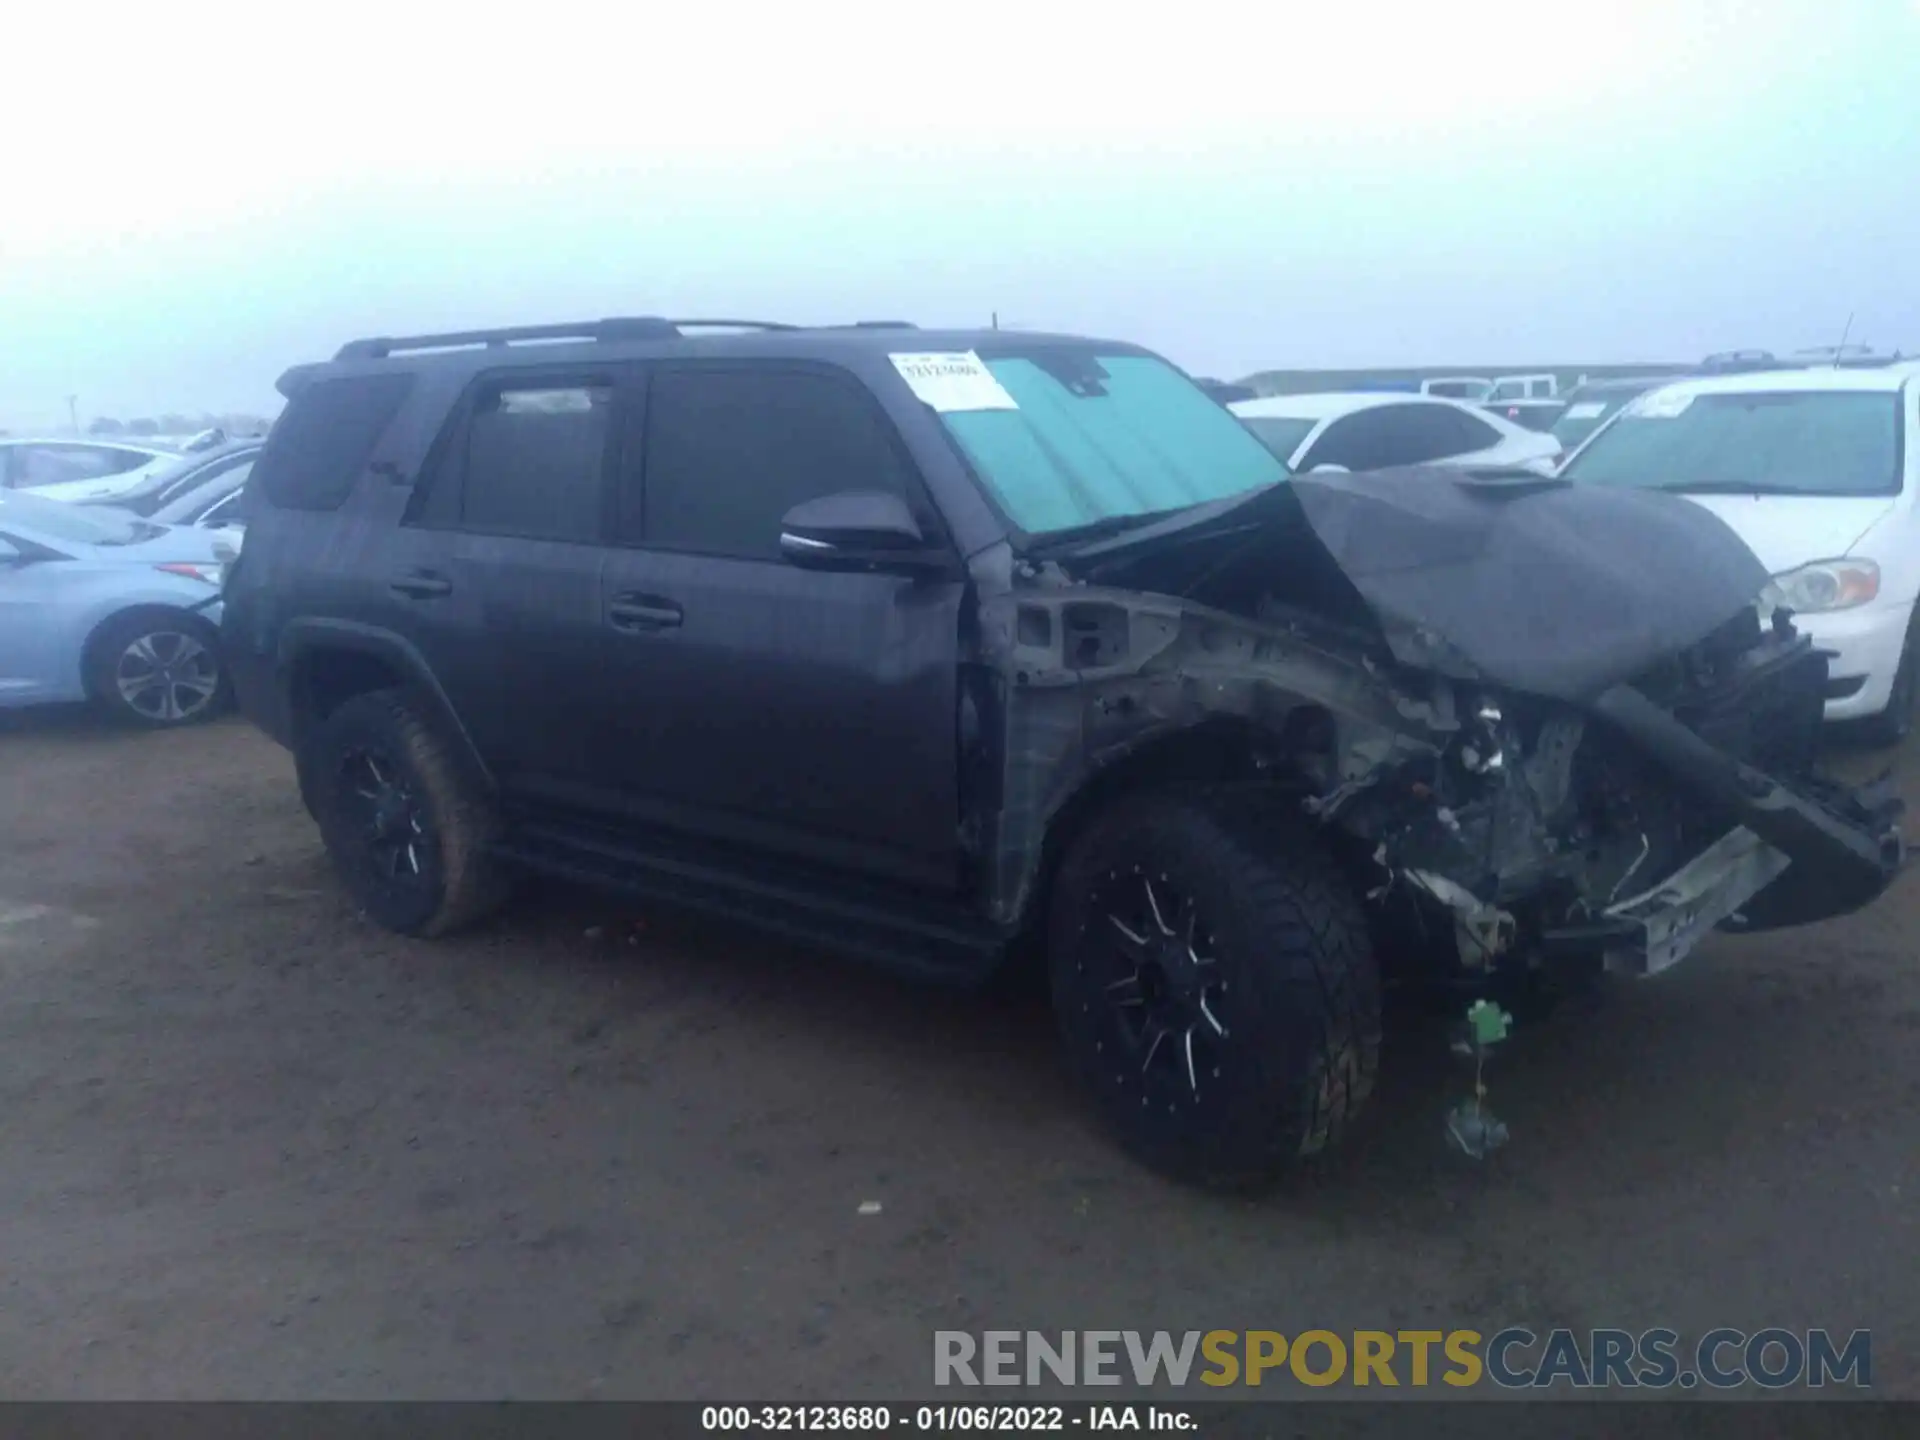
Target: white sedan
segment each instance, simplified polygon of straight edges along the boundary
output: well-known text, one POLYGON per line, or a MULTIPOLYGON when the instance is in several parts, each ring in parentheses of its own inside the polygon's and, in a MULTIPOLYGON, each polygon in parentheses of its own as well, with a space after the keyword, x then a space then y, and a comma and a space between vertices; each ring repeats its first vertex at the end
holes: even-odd
POLYGON ((160 446, 122 440, 30 440, 10 436, 0 440, 0 490, 35 490, 44 485, 71 485, 79 481, 91 482, 94 493, 114 494, 133 487, 155 471, 180 463, 180 452, 160 446))
POLYGON ((1436 396, 1389 392, 1330 392, 1295 394, 1232 403, 1228 408, 1296 473, 1326 468, 1358 472, 1419 464, 1519 467, 1550 474, 1563 449, 1552 435, 1529 430, 1477 407, 1436 396))

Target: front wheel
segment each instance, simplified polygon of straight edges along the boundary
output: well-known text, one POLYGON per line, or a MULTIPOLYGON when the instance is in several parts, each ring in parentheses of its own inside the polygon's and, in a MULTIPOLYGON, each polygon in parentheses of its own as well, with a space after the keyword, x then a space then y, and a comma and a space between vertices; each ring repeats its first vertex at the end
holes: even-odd
POLYGON ((1269 1185, 1299 1160, 1329 1147, 1354 1119, 1375 1082, 1380 1048, 1380 988, 1365 920, 1355 896, 1310 833, 1283 816, 1239 816, 1199 801, 1148 795, 1122 802, 1091 825, 1070 848, 1056 880, 1049 925, 1049 967, 1055 1004, 1071 1062, 1125 1147, 1154 1168, 1191 1183, 1235 1189, 1269 1185))
POLYGON ((217 635, 207 621, 186 612, 156 609, 130 612, 106 621, 88 642, 85 665, 87 690, 97 706, 113 717, 150 729, 170 729, 206 721, 222 711, 229 700, 228 682, 219 655, 217 635))

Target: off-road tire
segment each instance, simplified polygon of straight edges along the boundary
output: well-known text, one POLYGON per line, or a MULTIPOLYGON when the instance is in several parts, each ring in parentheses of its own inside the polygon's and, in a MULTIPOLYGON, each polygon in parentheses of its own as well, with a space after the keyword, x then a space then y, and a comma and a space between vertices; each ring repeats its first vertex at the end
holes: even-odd
POLYGON ((100 712, 119 723, 155 730, 182 728, 207 722, 231 709, 231 683, 220 655, 218 631, 202 617, 165 606, 129 610, 103 621, 88 639, 83 652, 82 676, 87 695, 100 712), (145 637, 167 634, 191 637, 216 669, 215 690, 190 713, 172 718, 142 711, 121 694, 118 669, 130 646, 145 637))
POLYGON ((355 901, 383 928, 417 937, 438 937, 471 925, 505 903, 511 880, 494 855, 500 824, 490 800, 464 772, 441 736, 402 690, 383 690, 352 697, 317 724, 307 738, 301 762, 307 793, 331 861, 355 901), (370 862, 364 824, 350 807, 347 768, 369 755, 380 757, 418 804, 422 875, 385 881, 370 862))
POLYGON ((1071 1063, 1105 1119, 1131 1154, 1173 1178, 1214 1189, 1249 1190, 1268 1187, 1303 1159, 1331 1147, 1354 1121, 1376 1080, 1380 1046, 1380 983, 1365 918, 1352 888, 1309 830, 1284 813, 1217 798, 1146 794, 1120 801, 1076 836, 1057 874, 1050 903, 1048 961, 1055 1007, 1071 1063), (1129 872, 1162 877, 1192 898, 1211 933, 1214 964, 1225 981, 1218 1019, 1228 1032, 1190 1103, 1151 1089, 1109 1000, 1097 898, 1129 872))

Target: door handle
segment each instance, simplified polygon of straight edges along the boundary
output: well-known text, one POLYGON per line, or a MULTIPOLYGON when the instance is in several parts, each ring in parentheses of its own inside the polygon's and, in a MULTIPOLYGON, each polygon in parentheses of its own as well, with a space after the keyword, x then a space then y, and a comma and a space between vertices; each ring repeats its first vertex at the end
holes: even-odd
POLYGON ((629 593, 616 596, 608 606, 608 620, 615 628, 631 631, 649 631, 679 627, 683 620, 683 610, 677 603, 660 596, 629 593))
POLYGON ((434 598, 449 595, 452 590, 452 583, 447 577, 431 571, 413 571, 395 577, 390 583, 390 589, 397 594, 411 598, 434 598))

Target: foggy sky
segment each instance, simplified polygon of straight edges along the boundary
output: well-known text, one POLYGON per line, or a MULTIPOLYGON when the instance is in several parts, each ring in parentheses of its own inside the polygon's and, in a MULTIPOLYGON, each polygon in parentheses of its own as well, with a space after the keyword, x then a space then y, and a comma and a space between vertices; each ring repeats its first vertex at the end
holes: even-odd
POLYGON ((1920 4, 1913 0, 1620 0, 1616 3, 1142 5, 817 3, 649 14, 649 7, 343 5, 297 9, 182 3, 142 20, 80 4, 7 20, 8 79, 0 83, 0 426, 64 425, 68 393, 87 415, 274 409, 273 378, 359 334, 645 313, 981 324, 997 309, 1004 323, 1120 336, 1152 346, 1197 373, 1236 377, 1263 367, 1696 358, 1716 348, 1830 345, 1854 311, 1852 340, 1920 353, 1920 4))

